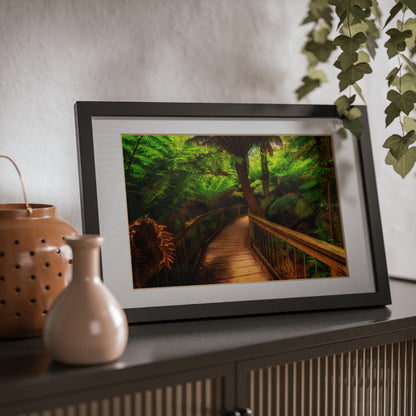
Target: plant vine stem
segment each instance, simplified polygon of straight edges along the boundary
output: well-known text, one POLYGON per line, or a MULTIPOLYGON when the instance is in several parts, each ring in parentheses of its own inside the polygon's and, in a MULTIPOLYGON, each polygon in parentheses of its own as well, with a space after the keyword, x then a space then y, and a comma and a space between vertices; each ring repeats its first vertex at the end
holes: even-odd
MULTIPOLYGON (((347 15, 347 22, 349 34, 350 39, 352 37, 351 33, 350 18, 350 13, 348 10, 347 15)), ((348 3, 348 8, 350 8, 350 6, 351 0, 349 0, 348 3)))
MULTIPOLYGON (((402 94, 402 62, 399 54, 398 53, 399 73, 399 93, 402 94)), ((402 132, 402 135, 404 138, 405 134, 403 122, 403 117, 401 111, 400 113, 399 120, 402 132)), ((405 17, 405 13, 406 9, 403 9, 402 18, 400 23, 401 31, 402 33, 403 31, 404 21, 405 17)))
MULTIPOLYGON (((348 10, 347 15, 347 22, 349 34, 349 37, 352 38, 351 28, 350 21, 350 13, 348 10)), ((349 87, 349 91, 348 94, 350 98, 351 96, 351 84, 349 87)), ((348 3, 348 7, 350 7, 350 4, 351 0, 349 0, 348 3)))
MULTIPOLYGON (((402 63, 400 57, 400 55, 396 55, 398 56, 399 72, 399 93, 402 94, 402 63)), ((399 121, 401 126, 402 134, 403 138, 404 136, 404 128, 403 123, 402 114, 400 113, 399 121)))

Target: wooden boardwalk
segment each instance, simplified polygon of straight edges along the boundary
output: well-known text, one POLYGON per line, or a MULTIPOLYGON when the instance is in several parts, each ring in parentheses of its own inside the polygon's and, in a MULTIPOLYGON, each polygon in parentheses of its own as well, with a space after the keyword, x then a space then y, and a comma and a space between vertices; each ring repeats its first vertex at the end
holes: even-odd
POLYGON ((249 239, 249 222, 248 215, 237 219, 230 224, 224 227, 220 232, 209 244, 202 255, 200 263, 200 269, 195 284, 244 283, 273 280, 265 267, 250 248, 249 239))

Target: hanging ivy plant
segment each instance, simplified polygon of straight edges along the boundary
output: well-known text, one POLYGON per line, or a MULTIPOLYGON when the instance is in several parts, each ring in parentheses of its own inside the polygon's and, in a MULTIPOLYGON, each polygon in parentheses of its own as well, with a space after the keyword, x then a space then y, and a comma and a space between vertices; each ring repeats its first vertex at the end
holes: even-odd
POLYGON ((327 81, 327 77, 319 65, 328 63, 334 52, 336 56, 333 64, 338 70, 339 89, 340 95, 334 102, 344 127, 339 132, 345 136, 345 129, 350 130, 357 138, 361 136, 363 126, 360 120, 361 112, 354 104, 357 95, 365 102, 359 83, 365 76, 372 73, 371 60, 375 58, 380 31, 385 30, 389 38, 384 45, 388 58, 397 58, 398 65, 385 76, 389 87, 385 111, 386 119, 386 127, 398 118, 400 123, 400 132, 387 138, 383 146, 387 149, 386 163, 393 166, 394 170, 404 178, 412 169, 416 162, 416 146, 412 146, 416 141, 416 121, 415 117, 416 91, 416 65, 411 61, 416 52, 416 0, 392 1, 392 7, 384 25, 381 29, 381 14, 376 0, 310 0, 308 12, 302 24, 314 23, 302 51, 308 59, 307 75, 301 79, 303 83, 296 91, 299 101, 327 81), (332 27, 336 24, 336 37, 330 38, 332 27), (395 27, 389 27, 395 17, 399 16, 395 27))
POLYGON ((301 23, 305 25, 313 22, 313 26, 307 36, 307 40, 302 51, 306 55, 308 62, 307 74, 302 79, 303 84, 296 90, 298 101, 317 88, 323 83, 328 81, 325 72, 318 68, 320 63, 326 63, 336 47, 330 39, 329 35, 332 29, 333 13, 332 9, 328 4, 327 0, 311 0, 307 17, 301 23))
POLYGON ((385 108, 386 120, 386 126, 390 125, 398 117, 402 131, 388 137, 383 146, 388 150, 386 163, 393 166, 394 170, 404 178, 412 169, 416 161, 416 146, 411 146, 416 140, 416 121, 411 116, 415 114, 414 109, 416 102, 416 72, 414 64, 410 60, 415 52, 416 20, 413 16, 406 19, 406 15, 412 12, 404 2, 399 2, 391 9, 389 17, 386 22, 386 27, 398 14, 399 18, 396 23, 396 28, 391 28, 386 31, 389 38, 385 45, 389 59, 397 57, 397 66, 390 71, 386 78, 390 88, 387 94, 389 105, 385 108), (408 58, 405 53, 409 54, 408 58))
POLYGON ((328 81, 325 72, 319 69, 319 64, 328 62, 329 58, 336 47, 330 39, 329 35, 332 29, 333 13, 332 9, 326 0, 310 0, 308 14, 301 24, 306 25, 313 22, 312 28, 307 35, 307 39, 302 51, 306 56, 308 63, 307 73, 302 80, 303 84, 295 91, 299 101, 317 88, 323 83, 328 81))

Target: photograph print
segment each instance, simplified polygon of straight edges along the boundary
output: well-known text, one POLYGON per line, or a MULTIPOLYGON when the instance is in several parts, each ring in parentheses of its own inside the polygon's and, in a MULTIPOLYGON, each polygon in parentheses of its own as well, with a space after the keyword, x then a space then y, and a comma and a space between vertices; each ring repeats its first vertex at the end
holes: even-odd
POLYGON ((281 135, 268 136, 174 135, 137 135, 122 135, 122 140, 133 285, 135 289, 180 286, 261 282, 348 277, 339 195, 331 136, 281 135))

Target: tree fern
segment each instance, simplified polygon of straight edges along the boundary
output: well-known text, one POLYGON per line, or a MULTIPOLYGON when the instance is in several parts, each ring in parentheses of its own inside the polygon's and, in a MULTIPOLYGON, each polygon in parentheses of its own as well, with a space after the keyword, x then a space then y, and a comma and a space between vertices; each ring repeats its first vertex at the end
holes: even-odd
POLYGON ((293 193, 288 193, 280 197, 275 199, 275 200, 270 206, 268 210, 269 215, 275 215, 279 213, 283 212, 287 210, 295 205, 299 197, 299 196, 293 193))
POLYGON ((298 217, 302 219, 312 215, 315 211, 316 210, 316 206, 315 201, 312 201, 305 198, 299 198, 296 202, 294 209, 295 212, 298 217))

